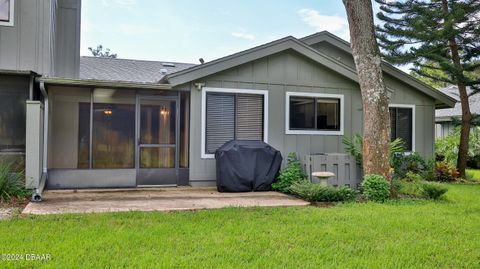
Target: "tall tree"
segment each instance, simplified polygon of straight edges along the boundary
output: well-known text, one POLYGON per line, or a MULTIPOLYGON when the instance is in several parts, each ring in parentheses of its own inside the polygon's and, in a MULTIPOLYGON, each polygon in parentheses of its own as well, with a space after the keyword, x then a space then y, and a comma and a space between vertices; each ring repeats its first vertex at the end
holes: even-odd
POLYGON ((349 25, 352 51, 358 75, 363 105, 364 128, 363 159, 363 168, 365 174, 375 174, 384 176, 390 178, 389 172, 390 168, 389 161, 390 131, 389 99, 383 78, 381 66, 381 58, 375 35, 372 6, 371 0, 343 0, 346 9, 349 25))
POLYGON ((385 23, 377 28, 377 32, 380 46, 384 49, 386 59, 395 64, 413 63, 412 71, 421 76, 448 83, 458 86, 462 110, 462 123, 459 149, 458 154, 457 167, 462 177, 464 177, 466 165, 472 114, 471 116, 467 86, 477 90, 480 83, 479 78, 470 74, 480 68, 480 64, 478 60, 480 56, 480 1, 476 0, 406 0, 402 1, 382 0, 376 0, 380 5, 380 11, 376 16, 385 23), (426 70, 441 70, 440 76, 424 71, 426 70))
POLYGON ((103 46, 104 45, 97 45, 97 47, 96 48, 88 47, 88 49, 94 57, 107 58, 117 58, 117 54, 115 53, 111 53, 109 48, 104 49, 103 46))

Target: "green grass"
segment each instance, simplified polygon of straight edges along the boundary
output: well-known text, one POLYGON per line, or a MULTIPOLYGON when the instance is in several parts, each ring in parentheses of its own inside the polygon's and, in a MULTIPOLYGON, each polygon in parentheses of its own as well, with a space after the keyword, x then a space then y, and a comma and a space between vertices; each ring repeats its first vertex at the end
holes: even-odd
POLYGON ((330 208, 307 207, 301 208, 233 208, 192 212, 160 213, 147 213, 133 212, 127 213, 20 217, 9 221, 0 221, 0 253, 49 253, 53 257, 51 261, 39 262, 11 262, 0 261, 0 267, 81 268, 206 268, 211 267, 236 268, 480 268, 480 185, 451 185, 444 201, 406 200, 389 202, 384 204, 368 203, 343 204, 330 208))
POLYGON ((480 169, 468 169, 467 168, 466 173, 467 178, 478 181, 480 181, 480 169))

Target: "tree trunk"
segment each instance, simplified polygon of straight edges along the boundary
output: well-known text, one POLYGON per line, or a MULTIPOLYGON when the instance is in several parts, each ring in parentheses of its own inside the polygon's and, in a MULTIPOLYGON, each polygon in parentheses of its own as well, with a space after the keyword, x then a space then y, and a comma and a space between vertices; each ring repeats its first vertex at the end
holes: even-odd
MULTIPOLYGON (((449 46, 452 56, 452 60, 458 71, 460 71, 461 76, 456 78, 458 82, 457 84, 459 92, 462 112, 460 143, 458 152, 457 163, 457 168, 459 171, 461 177, 465 178, 466 174, 465 173, 467 162, 468 151, 469 143, 469 138, 471 126, 471 122, 472 116, 470 110, 469 99, 468 94, 466 90, 466 86, 464 82, 463 73, 463 67, 462 67, 457 43, 456 42, 455 37, 449 38, 449 46)), ((449 10, 447 0, 442 0, 442 10, 446 21, 449 14, 449 10)))
POLYGON ((375 174, 390 178, 389 150, 390 142, 390 127, 389 100, 383 78, 383 74, 381 68, 381 59, 375 35, 371 0, 343 0, 346 9, 349 25, 352 49, 360 86, 363 104, 364 132, 363 157, 363 164, 364 174, 375 174))

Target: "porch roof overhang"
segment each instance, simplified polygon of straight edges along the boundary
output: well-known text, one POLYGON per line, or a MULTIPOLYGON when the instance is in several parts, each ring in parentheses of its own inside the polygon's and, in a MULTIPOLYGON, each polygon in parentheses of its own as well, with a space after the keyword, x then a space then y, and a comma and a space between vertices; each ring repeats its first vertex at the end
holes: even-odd
POLYGON ((38 75, 37 73, 31 70, 16 70, 0 69, 0 74, 5 75, 12 75, 29 76, 34 76, 38 75))
POLYGON ((165 83, 143 83, 123 81, 104 80, 84 79, 75 79, 55 77, 40 77, 36 78, 37 82, 42 82, 49 85, 73 86, 88 87, 101 87, 124 88, 146 89, 161 90, 172 90, 172 85, 165 83))

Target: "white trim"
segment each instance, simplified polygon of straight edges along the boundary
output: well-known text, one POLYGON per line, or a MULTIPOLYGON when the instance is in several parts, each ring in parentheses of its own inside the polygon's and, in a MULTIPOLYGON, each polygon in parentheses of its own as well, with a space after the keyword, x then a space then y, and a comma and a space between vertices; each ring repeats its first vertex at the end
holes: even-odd
POLYGON ((344 109, 345 111, 344 102, 344 95, 338 94, 319 93, 305 92, 286 92, 285 111, 285 134, 304 135, 344 135, 344 109), (340 99, 340 131, 316 130, 290 130, 289 122, 290 114, 290 110, 289 101, 291 96, 309 97, 326 98, 331 98, 340 99))
POLYGON ((412 110, 412 148, 411 152, 414 152, 415 150, 415 146, 416 138, 415 140, 416 135, 415 130, 416 132, 416 106, 413 104, 389 104, 389 107, 396 108, 411 108, 412 110))
POLYGON ((0 26, 9 26, 13 27, 14 26, 15 14, 15 7, 14 9, 15 4, 15 0, 10 0, 10 6, 9 17, 9 21, 5 22, 4 21, 0 21, 0 26))
POLYGON ((264 96, 264 122, 263 124, 264 142, 268 143, 268 91, 266 90, 242 89, 224 88, 219 88, 203 87, 202 91, 201 106, 201 159, 213 159, 215 154, 207 154, 206 151, 206 93, 209 92, 237 93, 248 94, 259 94, 264 96))

